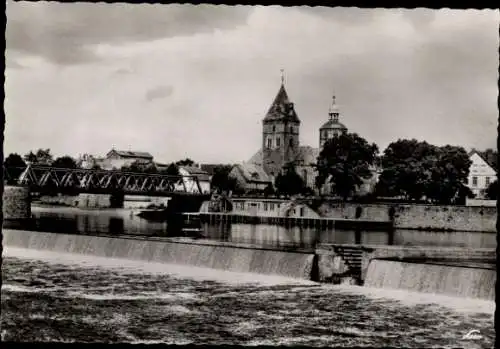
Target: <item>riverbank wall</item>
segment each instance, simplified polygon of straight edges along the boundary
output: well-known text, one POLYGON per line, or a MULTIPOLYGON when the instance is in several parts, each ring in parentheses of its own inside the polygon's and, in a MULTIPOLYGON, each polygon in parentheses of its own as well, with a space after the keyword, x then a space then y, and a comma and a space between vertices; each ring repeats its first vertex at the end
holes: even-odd
POLYGON ((345 203, 334 203, 328 202, 320 205, 317 210, 320 216, 330 218, 359 219, 363 220, 382 221, 392 220, 395 229, 438 231, 496 232, 497 207, 439 205, 405 204, 367 204, 345 203))

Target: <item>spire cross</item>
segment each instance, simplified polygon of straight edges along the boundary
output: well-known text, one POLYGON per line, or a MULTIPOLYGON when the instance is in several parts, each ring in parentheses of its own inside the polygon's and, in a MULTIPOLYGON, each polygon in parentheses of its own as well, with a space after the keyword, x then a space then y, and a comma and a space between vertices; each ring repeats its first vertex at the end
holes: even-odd
POLYGON ((283 86, 284 83, 284 69, 280 69, 281 75, 281 82, 283 86))

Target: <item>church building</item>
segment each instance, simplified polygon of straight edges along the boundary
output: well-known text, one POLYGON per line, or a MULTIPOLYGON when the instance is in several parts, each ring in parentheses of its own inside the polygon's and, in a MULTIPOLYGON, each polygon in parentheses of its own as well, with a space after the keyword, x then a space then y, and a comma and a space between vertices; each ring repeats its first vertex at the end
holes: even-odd
POLYGON ((301 121, 285 88, 283 76, 279 90, 262 122, 262 148, 245 163, 236 166, 241 167, 257 167, 268 176, 267 180, 273 183, 276 177, 287 163, 293 163, 297 172, 303 179, 307 187, 314 189, 316 174, 315 165, 321 149, 327 140, 334 137, 342 132, 347 132, 347 128, 339 121, 339 112, 334 98, 329 113, 329 119, 320 129, 319 147, 313 147, 306 145, 300 145, 300 129, 301 121))

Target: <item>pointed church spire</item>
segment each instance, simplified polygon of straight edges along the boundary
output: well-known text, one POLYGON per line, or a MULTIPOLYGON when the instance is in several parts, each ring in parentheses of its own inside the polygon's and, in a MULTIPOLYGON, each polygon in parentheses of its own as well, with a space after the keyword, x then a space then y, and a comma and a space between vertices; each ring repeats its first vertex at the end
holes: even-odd
POLYGON ((294 104, 290 100, 284 86, 284 69, 281 69, 281 85, 279 90, 264 119, 265 121, 268 120, 286 119, 292 121, 301 123, 294 109, 294 104))

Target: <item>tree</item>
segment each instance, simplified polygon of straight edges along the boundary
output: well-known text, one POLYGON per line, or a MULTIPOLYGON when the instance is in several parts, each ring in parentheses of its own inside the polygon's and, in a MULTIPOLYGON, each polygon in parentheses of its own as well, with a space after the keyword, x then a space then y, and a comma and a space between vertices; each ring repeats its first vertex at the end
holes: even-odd
POLYGON ((436 203, 448 204, 460 197, 464 197, 470 195, 465 188, 471 162, 467 153, 463 148, 449 145, 438 147, 425 142, 420 142, 414 139, 410 140, 404 140, 400 139, 387 147, 382 157, 383 170, 377 186, 377 194, 387 196, 402 196, 409 200, 419 200, 424 197, 436 203))
POLYGON ((174 176, 178 176, 180 173, 179 174, 179 169, 177 165, 175 163, 171 163, 166 169, 161 171, 160 173, 166 175, 174 176))
POLYGON ((275 190, 272 184, 270 183, 269 183, 264 190, 264 195, 265 197, 272 196, 275 194, 275 190))
POLYGON ((303 192, 305 188, 305 184, 302 178, 296 173, 295 167, 291 162, 285 165, 282 173, 278 174, 275 181, 276 192, 280 195, 284 195, 287 196, 299 194, 303 192))
POLYGON ((431 169, 431 177, 429 182, 424 191, 426 197, 436 203, 445 204, 449 204, 453 202, 463 190, 466 185, 470 167, 472 162, 464 148, 455 146, 446 145, 442 147, 438 148, 438 156, 431 169))
POLYGON ((420 142, 414 139, 410 140, 400 139, 388 145, 381 159, 383 170, 380 176, 378 184, 376 188, 378 194, 386 196, 402 196, 406 199, 413 200, 420 200, 424 194, 430 178, 432 169, 437 159, 438 153, 438 148, 426 142, 420 142))
POLYGON ((154 163, 144 163, 139 161, 135 161, 131 163, 132 164, 122 166, 120 170, 124 172, 143 173, 149 174, 153 174, 158 173, 158 171, 154 163))
POLYGON ((491 200, 497 200, 498 196, 499 187, 498 186, 498 180, 496 180, 491 183, 490 184, 486 190, 486 197, 491 200))
POLYGON ((23 157, 28 162, 37 165, 51 165, 53 160, 53 157, 51 153, 49 148, 45 149, 38 149, 35 154, 31 151, 23 157))
POLYGON ((225 192, 234 191, 236 187, 236 179, 231 177, 230 173, 232 169, 232 166, 226 165, 222 165, 214 168, 213 175, 211 179, 211 188, 219 190, 221 192, 225 192))
POLYGON ((6 174, 4 174, 4 178, 6 179, 8 184, 13 184, 17 182, 17 180, 22 173, 26 167, 26 164, 20 155, 16 153, 12 153, 4 160, 4 166, 6 170, 6 174))
POLYGON ((181 166, 192 166, 194 165, 194 161, 188 158, 187 158, 183 160, 181 160, 176 162, 176 165, 181 166))
POLYGON ((78 167, 76 161, 72 158, 69 156, 63 156, 56 159, 55 160, 52 164, 53 167, 60 168, 76 169, 78 167))
POLYGON ((316 180, 316 187, 321 188, 329 178, 332 185, 332 193, 342 196, 345 201, 362 183, 364 179, 369 179, 373 175, 371 169, 375 162, 378 152, 378 147, 375 143, 370 144, 363 138, 354 133, 346 133, 328 140, 321 151, 316 165, 318 173, 316 180))

